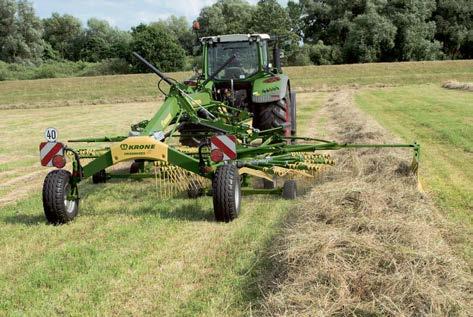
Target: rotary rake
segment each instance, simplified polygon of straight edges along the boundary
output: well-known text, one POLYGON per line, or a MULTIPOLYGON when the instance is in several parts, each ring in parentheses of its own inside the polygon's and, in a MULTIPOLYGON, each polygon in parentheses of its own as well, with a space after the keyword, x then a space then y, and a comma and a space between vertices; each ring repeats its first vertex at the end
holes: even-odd
MULTIPOLYGON (((275 194, 291 200, 296 197, 296 178, 303 177, 309 178, 335 163, 326 151, 353 148, 411 148, 414 152, 412 170, 415 174, 418 168, 420 147, 417 143, 409 144, 345 144, 313 138, 298 137, 290 133, 286 133, 287 125, 263 129, 254 126, 254 111, 239 107, 227 99, 217 100, 214 80, 236 57, 232 56, 212 74, 188 84, 180 83, 166 76, 135 52, 137 58, 146 65, 170 87, 163 104, 152 118, 133 125, 128 135, 96 138, 69 139, 68 145, 56 141, 57 131, 49 128, 46 133, 47 141, 40 145, 42 165, 58 167, 47 175, 43 188, 43 202, 46 218, 50 223, 59 224, 71 221, 77 215, 79 208, 79 184, 90 177, 95 184, 107 182, 112 179, 154 179, 154 185, 163 197, 171 197, 177 192, 185 191, 191 199, 205 195, 212 195, 216 221, 230 222, 239 216, 242 194, 275 194), (190 147, 180 145, 183 137, 194 140, 196 144, 190 147), (124 162, 131 162, 129 169, 120 171, 110 167, 124 165, 124 162), (68 158, 72 163, 72 172, 64 170, 68 158), (264 179, 263 186, 257 187, 252 179, 264 179), (281 178, 285 180, 282 186, 275 186, 275 178, 281 178), (85 143, 87 147, 75 148, 70 144, 85 143), (191 126, 200 128, 193 132, 182 128, 191 126), (100 149, 94 144, 106 144, 100 149)), ((295 95, 286 92, 281 100, 291 101, 285 103, 287 113, 295 114, 295 95)), ((266 74, 267 82, 274 83, 276 74, 266 74)))

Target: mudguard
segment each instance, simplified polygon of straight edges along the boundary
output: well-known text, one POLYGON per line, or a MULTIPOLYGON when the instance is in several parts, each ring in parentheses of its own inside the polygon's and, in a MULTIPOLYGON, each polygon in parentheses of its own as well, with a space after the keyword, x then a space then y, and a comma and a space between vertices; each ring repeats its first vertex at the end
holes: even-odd
POLYGON ((281 74, 276 75, 268 76, 258 79, 254 81, 252 92, 252 103, 265 103, 278 101, 284 98, 286 95, 289 79, 287 75, 281 74))

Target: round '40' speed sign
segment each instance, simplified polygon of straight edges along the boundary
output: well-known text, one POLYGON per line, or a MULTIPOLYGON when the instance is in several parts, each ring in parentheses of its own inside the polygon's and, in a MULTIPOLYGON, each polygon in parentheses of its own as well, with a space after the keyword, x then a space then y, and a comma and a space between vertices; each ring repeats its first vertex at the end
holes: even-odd
POLYGON ((58 134, 57 129, 53 128, 47 128, 45 131, 45 139, 49 142, 56 142, 57 140, 58 134))

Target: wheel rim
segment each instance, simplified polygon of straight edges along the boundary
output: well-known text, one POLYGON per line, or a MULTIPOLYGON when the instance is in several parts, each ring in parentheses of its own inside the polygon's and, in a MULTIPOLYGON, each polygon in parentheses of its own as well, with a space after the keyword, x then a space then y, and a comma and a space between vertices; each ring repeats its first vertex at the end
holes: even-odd
POLYGON ((72 214, 74 212, 76 205, 76 200, 68 200, 68 196, 70 195, 71 191, 71 187, 69 184, 65 187, 64 204, 64 205, 68 214, 72 214))
POLYGON ((240 186, 239 182, 236 182, 235 195, 235 205, 237 212, 240 208, 240 204, 241 196, 240 186))

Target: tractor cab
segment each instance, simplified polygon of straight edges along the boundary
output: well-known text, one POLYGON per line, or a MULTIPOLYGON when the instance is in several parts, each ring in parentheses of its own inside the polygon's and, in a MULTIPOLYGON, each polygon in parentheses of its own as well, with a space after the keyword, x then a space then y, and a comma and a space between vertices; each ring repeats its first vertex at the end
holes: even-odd
POLYGON ((227 61, 234 56, 235 58, 212 79, 215 81, 247 81, 255 77, 263 75, 269 71, 271 67, 268 57, 268 43, 271 37, 266 34, 234 34, 230 35, 226 35, 207 37, 201 38, 204 48, 204 76, 207 78, 217 70, 227 61))

